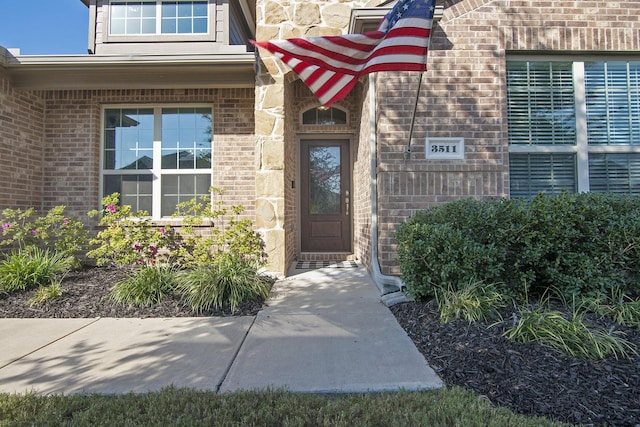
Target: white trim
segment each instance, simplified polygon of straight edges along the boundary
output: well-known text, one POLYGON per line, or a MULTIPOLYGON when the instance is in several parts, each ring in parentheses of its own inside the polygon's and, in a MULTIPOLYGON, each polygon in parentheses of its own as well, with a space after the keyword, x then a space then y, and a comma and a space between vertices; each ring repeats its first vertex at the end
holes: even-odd
POLYGON ((574 93, 574 103, 576 138, 576 145, 565 145, 509 144, 508 153, 530 154, 543 153, 575 153, 576 179, 577 193, 590 192, 590 178, 589 153, 614 154, 640 154, 640 145, 625 144, 613 145, 601 144, 603 145, 589 144, 588 139, 587 112, 587 103, 585 73, 585 63, 594 61, 611 63, 612 62, 639 62, 637 57, 624 59, 620 56, 602 55, 580 56, 563 56, 523 54, 508 54, 507 62, 511 61, 548 62, 571 62, 572 66, 574 93))
MULTIPOLYGON (((102 24, 103 30, 103 43, 153 42, 174 42, 197 41, 216 41, 216 3, 209 0, 203 0, 207 1, 207 31, 203 33, 161 33, 162 17, 162 2, 167 0, 139 0, 148 3, 155 2, 156 6, 155 25, 155 33, 125 34, 115 34, 111 33, 111 6, 114 1, 134 1, 132 0, 109 0, 103 4, 103 20, 102 24)), ((172 0, 179 2, 185 2, 202 1, 202 0, 172 0)))
POLYGON ((584 67, 584 62, 573 62, 573 69, 575 106, 576 145, 577 155, 576 161, 577 185, 578 193, 589 192, 589 169, 587 115, 584 67))
POLYGON ((210 186, 213 186, 213 178, 215 155, 213 127, 214 119, 213 114, 215 105, 207 103, 173 103, 143 104, 134 103, 130 104, 106 104, 101 106, 100 131, 100 142, 99 189, 100 201, 104 196, 104 176, 143 175, 152 175, 152 211, 151 220, 160 221, 170 218, 161 216, 162 198, 161 177, 171 175, 203 175, 208 173, 210 177, 210 186), (211 169, 171 169, 165 170, 161 169, 162 149, 162 122, 161 117, 163 108, 206 108, 211 110, 212 120, 211 163, 211 169), (106 109, 152 109, 154 118, 153 141, 153 169, 124 170, 118 169, 104 170, 105 124, 105 113, 106 109))

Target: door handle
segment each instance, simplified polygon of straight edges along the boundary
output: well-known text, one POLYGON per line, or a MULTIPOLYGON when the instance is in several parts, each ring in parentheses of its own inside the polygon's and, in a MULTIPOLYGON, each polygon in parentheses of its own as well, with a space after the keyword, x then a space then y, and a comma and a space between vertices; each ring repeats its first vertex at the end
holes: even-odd
POLYGON ((350 201, 349 194, 350 196, 349 190, 345 190, 345 198, 346 212, 346 216, 349 216, 349 211, 350 201))

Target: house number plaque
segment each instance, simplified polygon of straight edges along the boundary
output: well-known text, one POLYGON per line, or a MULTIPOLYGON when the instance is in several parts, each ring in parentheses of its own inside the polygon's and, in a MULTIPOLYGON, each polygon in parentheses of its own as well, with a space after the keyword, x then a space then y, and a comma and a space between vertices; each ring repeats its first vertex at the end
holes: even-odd
POLYGON ((464 159, 465 152, 464 145, 464 138, 427 138, 425 149, 427 159, 449 160, 464 159))

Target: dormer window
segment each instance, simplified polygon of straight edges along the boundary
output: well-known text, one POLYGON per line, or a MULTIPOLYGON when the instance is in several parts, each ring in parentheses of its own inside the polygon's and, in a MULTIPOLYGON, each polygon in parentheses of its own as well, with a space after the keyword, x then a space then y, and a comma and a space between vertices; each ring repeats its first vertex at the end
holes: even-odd
POLYGON ((209 19, 209 2, 205 0, 174 0, 170 1, 164 0, 145 0, 141 1, 115 0, 110 3, 110 16, 109 29, 110 35, 120 36, 168 34, 207 34, 209 19))
POLYGON ((255 25, 255 3, 244 0, 91 0, 90 16, 93 20, 90 24, 89 51, 97 55, 121 54, 126 55, 146 55, 231 54, 247 54, 251 49, 247 41, 255 37, 252 29, 255 25))

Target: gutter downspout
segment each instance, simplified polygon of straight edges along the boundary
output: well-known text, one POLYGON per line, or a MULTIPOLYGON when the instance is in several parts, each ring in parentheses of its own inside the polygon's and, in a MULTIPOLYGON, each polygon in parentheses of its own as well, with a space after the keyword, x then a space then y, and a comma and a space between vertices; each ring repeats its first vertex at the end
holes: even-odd
POLYGON ((371 260, 372 268, 371 275, 374 282, 378 288, 381 294, 381 300, 385 305, 390 306, 409 300, 403 291, 406 287, 403 281, 399 277, 395 276, 386 275, 381 272, 378 256, 378 218, 377 213, 378 209, 377 194, 377 126, 375 77, 375 73, 370 75, 369 82, 369 105, 370 117, 369 121, 370 159, 371 233, 371 260))

